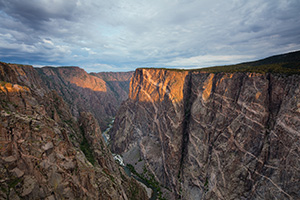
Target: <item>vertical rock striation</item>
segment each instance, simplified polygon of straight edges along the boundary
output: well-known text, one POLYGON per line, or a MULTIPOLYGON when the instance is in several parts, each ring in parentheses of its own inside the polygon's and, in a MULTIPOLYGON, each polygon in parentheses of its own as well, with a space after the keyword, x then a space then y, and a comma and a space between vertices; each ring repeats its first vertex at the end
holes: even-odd
POLYGON ((138 159, 127 155, 131 153, 137 152, 147 170, 151 171, 162 186, 166 199, 300 199, 300 156, 299 152, 300 120, 300 76, 269 73, 264 74, 244 72, 226 73, 209 73, 198 71, 181 71, 161 69, 137 69, 131 82, 129 97, 127 101, 123 103, 117 115, 112 134, 112 151, 126 156, 125 163, 133 163, 128 159, 138 159))
MULTIPOLYGON (((179 192, 177 176, 180 172, 179 166, 182 159, 182 144, 184 121, 185 115, 183 98, 184 98, 184 88, 188 72, 181 72, 165 70, 147 69, 138 69, 135 73, 130 85, 129 99, 121 106, 113 127, 112 144, 112 151, 118 153, 130 152, 139 149, 139 156, 130 157, 126 160, 135 164, 140 158, 144 160, 147 168, 155 177, 162 184, 170 190, 179 192)), ((141 173, 144 166, 141 166, 139 172, 141 173)), ((171 198, 175 197, 172 193, 171 198)))
POLYGON ((188 126, 189 138, 188 152, 183 165, 183 198, 192 199, 199 197, 203 199, 233 199, 237 198, 250 199, 288 199, 299 198, 299 180, 300 172, 296 167, 299 163, 298 141, 299 133, 300 117, 297 106, 300 98, 300 88, 299 83, 300 79, 299 75, 287 76, 283 75, 243 73, 225 74, 220 73, 211 78, 212 74, 206 76, 200 73, 193 73, 192 82, 199 87, 192 87, 193 101, 191 108, 191 115, 188 126))

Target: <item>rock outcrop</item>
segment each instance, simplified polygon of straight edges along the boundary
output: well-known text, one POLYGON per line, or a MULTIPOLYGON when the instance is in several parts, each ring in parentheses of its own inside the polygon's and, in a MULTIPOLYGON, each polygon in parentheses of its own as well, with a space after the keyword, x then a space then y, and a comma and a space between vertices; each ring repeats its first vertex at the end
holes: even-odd
POLYGON ((105 81, 107 88, 108 86, 115 96, 115 97, 118 101, 117 103, 118 107, 125 99, 126 101, 128 97, 130 81, 134 73, 135 72, 131 71, 129 72, 108 72, 90 73, 90 74, 99 78, 105 81))
MULTIPOLYGON (((299 151, 300 143, 300 74, 235 72, 231 73, 218 72, 210 73, 198 70, 191 71, 159 69, 137 69, 131 82, 129 97, 127 101, 123 103, 117 115, 111 135, 111 151, 124 155, 124 162, 135 167, 139 173, 143 173, 142 169, 149 171, 161 185, 164 195, 168 199, 300 199, 300 155, 299 151)), ((299 59, 293 60, 284 65, 292 69, 299 65, 299 59)), ((283 61, 279 60, 276 64, 283 61)))
POLYGON ((106 129, 108 124, 115 115, 122 101, 128 98, 129 84, 133 72, 121 72, 111 73, 113 72, 93 73, 89 74, 79 67, 44 67, 42 68, 35 68, 39 73, 44 83, 49 89, 54 90, 67 102, 70 107, 72 113, 75 117, 79 118, 81 112, 87 111, 92 113, 97 120, 103 132, 106 129))
POLYGON ((39 74, 32 66, 15 65, 0 63, 0 180, 0 199, 45 199, 49 200, 60 199, 147 199, 147 194, 143 187, 132 178, 128 177, 123 169, 119 167, 113 159, 110 151, 104 143, 98 123, 91 113, 81 111, 79 121, 72 115, 68 105, 55 91, 51 91, 42 80, 39 74))

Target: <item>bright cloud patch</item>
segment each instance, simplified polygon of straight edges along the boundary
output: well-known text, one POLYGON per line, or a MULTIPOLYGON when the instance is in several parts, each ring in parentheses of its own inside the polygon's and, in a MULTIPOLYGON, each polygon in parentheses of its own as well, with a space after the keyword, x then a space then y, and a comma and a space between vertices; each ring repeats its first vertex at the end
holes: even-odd
POLYGON ((61 1, 57 0, 33 0, 29 1, 11 0, 0 0, 0 61, 39 65, 75 65, 96 71, 107 71, 111 70, 120 71, 127 69, 133 70, 138 67, 149 66, 208 66, 229 64, 252 59, 256 59, 300 49, 300 0, 275 0, 271 1, 259 0, 245 1, 227 0, 191 0, 187 1, 161 0, 148 1, 144 0, 134 0, 130 1, 116 0, 112 1, 76 0, 61 1), (103 62, 109 66, 101 65, 95 69, 95 65, 103 62))
POLYGON ((166 65, 171 66, 191 67, 202 67, 209 66, 213 63, 214 64, 222 64, 220 63, 227 64, 233 64, 239 62, 250 60, 254 58, 254 56, 236 55, 205 55, 201 56, 197 56, 188 58, 178 58, 171 62, 166 64, 166 65))

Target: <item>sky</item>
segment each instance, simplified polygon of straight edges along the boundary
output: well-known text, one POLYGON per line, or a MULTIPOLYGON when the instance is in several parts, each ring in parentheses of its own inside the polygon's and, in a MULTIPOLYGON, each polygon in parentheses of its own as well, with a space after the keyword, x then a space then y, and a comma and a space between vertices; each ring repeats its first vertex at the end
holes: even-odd
POLYGON ((259 59, 278 54, 300 50, 300 0, 294 0, 155 0, 32 0, 28 1, 20 0, 0 0, 0 61, 13 63, 28 64, 38 67, 45 66, 78 66, 89 72, 112 71, 129 71, 139 67, 199 68, 203 67, 232 64, 259 59))

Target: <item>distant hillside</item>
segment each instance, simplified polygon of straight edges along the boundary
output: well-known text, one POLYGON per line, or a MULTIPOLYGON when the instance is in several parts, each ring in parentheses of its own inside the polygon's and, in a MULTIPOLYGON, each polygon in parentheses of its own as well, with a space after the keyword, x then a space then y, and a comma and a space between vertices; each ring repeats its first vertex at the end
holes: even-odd
POLYGON ((243 63, 235 65, 222 66, 206 68, 199 69, 200 71, 213 72, 213 73, 218 72, 247 72, 268 73, 266 72, 274 73, 295 74, 300 74, 300 51, 296 51, 291 53, 283 54, 270 57, 260 60, 256 61, 243 63))
POLYGON ((91 112, 99 122, 101 130, 105 130, 109 122, 115 115, 122 101, 126 100, 128 96, 130 79, 133 73, 134 72, 121 72, 113 73, 115 72, 95 73, 90 74, 78 67, 45 67, 41 68, 35 68, 39 73, 42 78, 44 83, 51 89, 57 91, 69 105, 73 115, 78 117, 80 112, 85 111, 91 112))
MULTIPOLYGON (((200 71, 212 73, 227 72, 225 73, 242 72, 268 73, 268 72, 272 73, 293 74, 300 74, 300 51, 296 51, 294 52, 288 53, 269 57, 267 58, 255 61, 242 63, 234 65, 230 65, 211 67, 195 69, 180 69, 158 68, 160 69, 180 71, 200 71)), ((148 68, 144 68, 142 69, 146 69, 148 68)))
POLYGON ((106 82, 107 87, 109 87, 112 92, 113 92, 115 96, 119 101, 119 103, 120 103, 128 98, 129 86, 130 81, 132 76, 134 72, 132 71, 128 72, 107 72, 91 73, 89 74, 99 78, 106 82))

